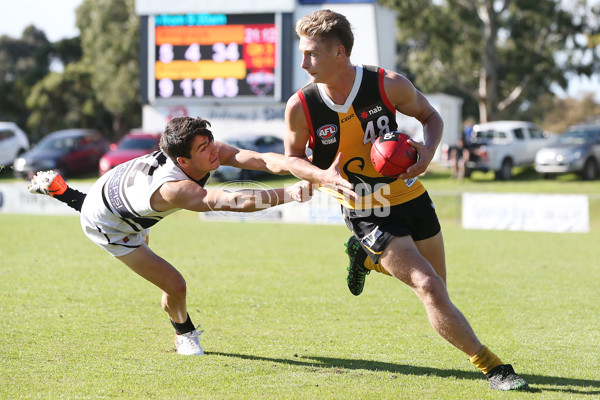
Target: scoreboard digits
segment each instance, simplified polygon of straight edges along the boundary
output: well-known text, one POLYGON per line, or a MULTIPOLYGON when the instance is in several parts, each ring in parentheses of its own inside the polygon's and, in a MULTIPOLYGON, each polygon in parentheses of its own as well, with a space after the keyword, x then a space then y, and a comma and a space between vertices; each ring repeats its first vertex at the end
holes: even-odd
POLYGON ((276 22, 276 14, 188 14, 184 15, 154 15, 154 46, 155 54, 151 74, 154 78, 154 95, 155 100, 178 98, 215 100, 224 101, 228 99, 251 99, 263 98, 276 100, 280 82, 277 51, 279 32, 276 22))

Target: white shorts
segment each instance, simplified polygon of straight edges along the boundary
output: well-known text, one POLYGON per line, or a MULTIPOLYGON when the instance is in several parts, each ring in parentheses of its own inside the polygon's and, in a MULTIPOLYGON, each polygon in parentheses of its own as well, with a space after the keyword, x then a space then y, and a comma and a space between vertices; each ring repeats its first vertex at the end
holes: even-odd
POLYGON ((127 255, 139 247, 147 243, 149 235, 149 229, 146 229, 140 232, 129 233, 119 232, 106 232, 106 228, 101 225, 95 224, 90 221, 84 220, 83 213, 82 215, 81 222, 84 232, 89 239, 112 255, 116 257, 127 255))
POLYGON ((101 189, 104 181, 104 175, 100 180, 95 183, 87 194, 81 210, 80 220, 83 231, 89 239, 112 255, 116 257, 127 255, 146 242, 149 234, 149 229, 145 229, 137 232, 130 226, 108 210, 102 201, 101 189))

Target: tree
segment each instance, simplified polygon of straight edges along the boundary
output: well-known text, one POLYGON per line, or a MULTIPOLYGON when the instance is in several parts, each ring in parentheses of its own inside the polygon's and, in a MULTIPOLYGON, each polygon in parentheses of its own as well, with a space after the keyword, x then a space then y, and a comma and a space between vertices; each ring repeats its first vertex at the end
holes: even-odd
POLYGON ((68 63, 62 72, 51 72, 33 87, 26 103, 31 112, 28 122, 28 127, 32 133, 37 131, 39 138, 48 132, 69 127, 96 128, 107 127, 107 113, 94 95, 92 88, 92 69, 82 63, 68 63))
MULTIPOLYGON (((593 98, 593 94, 588 94, 579 100, 571 98, 563 99, 547 94, 541 96, 535 104, 532 104, 529 114, 535 120, 543 120, 543 124, 539 124, 546 130, 560 134, 566 131, 569 126, 575 125, 584 122, 596 122, 600 117, 600 104, 596 103, 593 98)), ((517 113, 516 118, 520 117, 517 113)))
POLYGON ((139 100, 139 19, 134 10, 134 0, 85 0, 77 10, 76 22, 81 34, 81 40, 83 51, 82 63, 92 68, 91 84, 96 97, 101 103, 113 116, 112 130, 115 134, 115 138, 120 136, 135 123, 140 123, 141 107, 139 100))
POLYGON ((586 0, 575 0, 571 10, 562 9, 560 0, 443 0, 433 1, 411 0, 380 0, 385 5, 398 11, 401 70, 410 71, 415 77, 415 82, 423 91, 447 91, 452 88, 477 101, 480 121, 493 120, 527 106, 544 93, 549 93, 552 83, 564 88, 567 84, 566 77, 569 73, 590 75, 598 64, 599 56, 597 49, 585 48, 592 29, 591 14, 580 10, 589 10, 586 0), (586 53, 588 57, 582 57, 582 53, 586 53))
POLYGON ((26 28, 23 32, 22 37, 17 39, 6 36, 0 37, 0 77, 3 82, 13 82, 19 79, 23 79, 28 83, 34 82, 42 78, 46 75, 49 69, 49 54, 51 50, 51 46, 43 31, 41 31, 31 25, 26 28))
POLYGON ((7 36, 0 36, 0 119, 13 121, 24 127, 28 116, 28 111, 25 106, 25 99, 28 95, 31 87, 48 73, 50 64, 49 57, 51 46, 44 33, 33 26, 28 26, 23 32, 21 38, 14 38, 7 36))
POLYGON ((64 66, 70 63, 74 63, 80 61, 82 55, 81 40, 79 36, 75 37, 62 39, 54 43, 52 47, 52 58, 60 63, 64 66))
POLYGON ((96 127, 116 140, 128 129, 139 125, 141 118, 141 108, 139 102, 139 68, 138 64, 139 32, 139 20, 134 11, 134 0, 84 0, 77 12, 77 25, 81 33, 80 37, 63 39, 55 43, 48 42, 44 33, 32 26, 27 28, 19 40, 4 36, 0 38, 0 118, 16 121, 19 125, 29 127, 32 138, 38 138, 51 130, 75 127, 96 127))

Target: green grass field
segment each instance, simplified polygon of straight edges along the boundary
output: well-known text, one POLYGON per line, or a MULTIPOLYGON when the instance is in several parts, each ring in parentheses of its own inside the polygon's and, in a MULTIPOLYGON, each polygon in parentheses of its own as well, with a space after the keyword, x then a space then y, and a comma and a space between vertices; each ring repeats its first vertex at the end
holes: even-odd
MULTIPOLYGON (((473 399, 520 398, 543 399, 600 399, 599 357, 600 297, 597 247, 600 237, 600 182, 584 182, 571 175, 552 181, 539 180, 531 170, 518 171, 511 182, 494 182, 491 174, 478 173, 464 182, 449 181, 447 170, 435 169, 422 178, 436 204, 445 236, 451 297, 472 324, 480 339, 527 379, 534 390, 526 393, 499 393, 489 390, 485 379, 460 352, 439 338, 428 325, 423 307, 409 289, 389 277, 371 273, 363 294, 357 298, 349 294, 344 280, 347 261, 342 246, 348 235, 346 227, 248 223, 208 222, 189 212, 178 212, 153 228, 150 247, 173 263, 188 279, 190 315, 203 328, 204 357, 181 357, 174 353, 171 327, 159 304, 160 291, 85 239, 76 217, 30 216, 0 214, 0 288, 3 294, 0 304, 0 399, 27 398, 112 398, 167 399, 184 397, 211 399, 473 399), (582 193, 590 195, 591 232, 587 234, 561 234, 464 230, 460 226, 460 193, 466 191, 558 193, 582 193)), ((265 182, 274 187, 289 183, 290 178, 273 178, 265 182)), ((4 174, 0 181, 13 181, 4 174)))
POLYGON ((192 212, 178 212, 157 225, 151 233, 151 248, 174 264, 187 278, 189 310, 194 322, 202 325, 205 357, 178 357, 172 343, 173 330, 160 306, 160 292, 83 237, 77 217, 29 216, 0 214, 0 292, 0 399, 33 398, 95 399, 100 398, 153 399, 199 398, 213 399, 600 399, 600 301, 598 251, 600 228, 585 234, 560 234, 464 230, 450 221, 444 224, 451 298, 468 318, 481 340, 527 379, 534 390, 526 393, 500 393, 489 390, 485 379, 462 354, 437 336, 429 325, 422 305, 410 290, 392 278, 373 273, 368 277, 364 293, 356 298, 347 291, 344 278, 347 260, 342 247, 349 234, 344 226, 293 225, 202 221, 192 212))

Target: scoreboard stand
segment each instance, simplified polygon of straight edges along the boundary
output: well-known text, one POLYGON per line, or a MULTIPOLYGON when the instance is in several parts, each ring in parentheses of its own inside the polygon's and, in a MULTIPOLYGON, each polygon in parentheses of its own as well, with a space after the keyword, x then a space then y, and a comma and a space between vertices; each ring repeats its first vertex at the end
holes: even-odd
POLYGON ((218 139, 247 132, 266 133, 283 136, 285 132, 284 115, 285 103, 291 94, 307 83, 307 74, 300 67, 300 57, 294 26, 297 19, 320 8, 330 8, 346 15, 357 32, 354 52, 360 63, 380 65, 395 70, 395 16, 392 11, 376 5, 374 0, 321 1, 313 0, 284 0, 188 1, 170 2, 162 0, 136 0, 136 11, 141 17, 141 96, 144 103, 142 129, 150 131, 162 131, 167 121, 176 116, 202 116, 210 121, 218 139))

